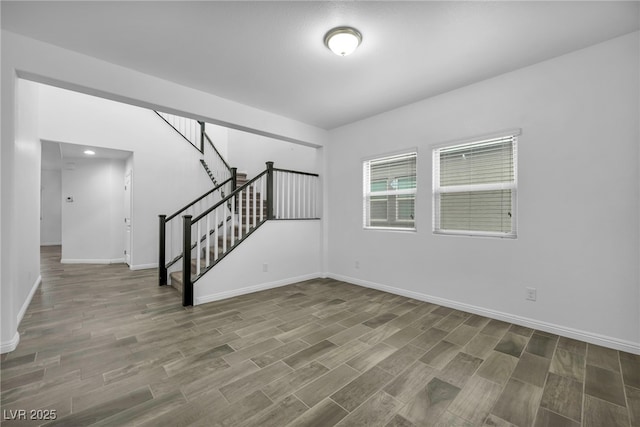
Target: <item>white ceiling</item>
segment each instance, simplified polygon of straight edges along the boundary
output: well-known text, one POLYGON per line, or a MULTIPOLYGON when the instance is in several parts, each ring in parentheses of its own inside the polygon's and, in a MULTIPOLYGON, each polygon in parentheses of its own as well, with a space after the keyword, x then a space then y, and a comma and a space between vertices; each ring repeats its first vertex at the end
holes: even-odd
POLYGON ((58 1, 2 1, 2 28, 242 103, 324 128, 331 129, 397 107, 638 30, 640 26, 640 5, 639 1, 499 2, 364 2, 234 2, 144 1, 140 2, 58 1), (333 26, 354 25, 363 35, 362 45, 352 56, 336 57, 323 44, 323 36, 333 26))

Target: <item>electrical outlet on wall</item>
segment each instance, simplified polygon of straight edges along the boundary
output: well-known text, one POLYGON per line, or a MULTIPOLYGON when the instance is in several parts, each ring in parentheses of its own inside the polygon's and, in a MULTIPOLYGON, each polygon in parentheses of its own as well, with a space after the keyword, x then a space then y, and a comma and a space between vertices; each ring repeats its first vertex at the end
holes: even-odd
POLYGON ((536 301, 537 297, 537 290, 536 288, 528 287, 526 289, 526 299, 532 301, 536 301))
POLYGON ((263 263, 262 271, 264 272, 268 272, 268 263, 263 263))
POLYGON ((360 264, 358 260, 356 260, 355 263, 355 269, 359 269, 360 268, 360 264))

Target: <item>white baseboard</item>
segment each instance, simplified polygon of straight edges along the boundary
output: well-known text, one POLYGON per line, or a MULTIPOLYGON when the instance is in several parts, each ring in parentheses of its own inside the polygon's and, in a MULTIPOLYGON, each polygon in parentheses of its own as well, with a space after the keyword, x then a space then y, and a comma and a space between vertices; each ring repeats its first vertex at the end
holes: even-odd
POLYGON ((40 246, 61 246, 61 242, 44 242, 46 243, 41 243, 40 246))
POLYGON ((1 342, 0 345, 0 354, 8 353, 9 352, 14 351, 17 347, 20 340, 20 336, 17 330, 14 336, 11 340, 5 342, 1 342))
POLYGON ((124 258, 119 258, 117 259, 61 259, 60 263, 65 264, 111 264, 124 263, 124 258))
POLYGON ((40 274, 37 278, 28 295, 19 312, 18 312, 16 325, 19 326, 30 303, 34 295, 42 281, 42 277, 40 274))
POLYGON ((333 279, 387 292, 394 294, 451 308, 519 325, 602 346, 640 355, 640 343, 623 340, 616 338, 546 322, 472 305, 430 295, 406 290, 352 277, 329 273, 326 275, 333 279))
MULTIPOLYGON (((307 280, 319 278, 323 275, 320 272, 294 277, 248 287, 202 296, 196 297, 195 300, 195 305, 198 305, 225 299, 233 297, 252 293, 273 288, 284 286, 295 283, 307 280)), ((197 289, 197 284, 195 286, 197 289)))
POLYGON ((129 269, 135 271, 138 270, 151 269, 156 268, 158 267, 158 263, 152 263, 148 264, 131 265, 129 269))
MULTIPOLYGON (((26 299, 20 309, 16 317, 16 324, 18 328, 27 310, 34 295, 42 281, 41 275, 39 275, 33 285, 26 299)), ((18 344, 20 340, 20 336, 17 330, 14 336, 10 341, 0 343, 0 354, 2 354, 16 350, 18 344)))

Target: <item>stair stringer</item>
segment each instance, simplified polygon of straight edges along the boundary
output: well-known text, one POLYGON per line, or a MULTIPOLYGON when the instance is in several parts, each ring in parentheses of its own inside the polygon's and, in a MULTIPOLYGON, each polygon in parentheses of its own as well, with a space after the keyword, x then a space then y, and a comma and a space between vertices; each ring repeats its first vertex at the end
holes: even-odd
POLYGON ((229 253, 210 270, 194 283, 194 305, 197 305, 315 278, 322 277, 321 247, 322 237, 321 220, 272 220, 264 223, 245 240, 229 253))

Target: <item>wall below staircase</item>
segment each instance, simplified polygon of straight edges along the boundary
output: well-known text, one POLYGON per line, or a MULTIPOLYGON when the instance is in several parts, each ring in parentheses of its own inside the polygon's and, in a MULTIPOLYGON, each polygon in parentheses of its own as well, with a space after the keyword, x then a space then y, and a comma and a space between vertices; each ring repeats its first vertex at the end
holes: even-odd
POLYGON ((196 305, 288 284, 321 276, 321 249, 322 229, 320 220, 274 220, 265 223, 249 237, 248 241, 241 244, 229 254, 194 285, 194 301, 196 305), (263 271, 266 263, 267 271, 263 271))

